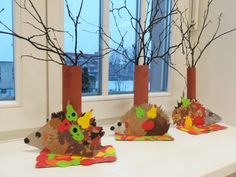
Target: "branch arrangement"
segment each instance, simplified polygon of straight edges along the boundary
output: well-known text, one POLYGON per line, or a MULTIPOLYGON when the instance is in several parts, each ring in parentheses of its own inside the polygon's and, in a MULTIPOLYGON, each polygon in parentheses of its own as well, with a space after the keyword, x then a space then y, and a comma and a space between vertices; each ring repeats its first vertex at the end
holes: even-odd
MULTIPOLYGON (((115 7, 114 3, 111 2, 111 8, 110 12, 113 17, 117 31, 121 40, 117 41, 110 36, 103 34, 117 47, 112 49, 111 45, 106 44, 108 49, 115 52, 119 54, 129 62, 131 62, 137 65, 140 64, 140 60, 143 59, 143 65, 148 65, 158 59, 162 58, 169 58, 178 48, 182 46, 182 40, 177 44, 173 44, 172 46, 166 47, 166 41, 170 36, 171 32, 170 28, 175 24, 175 20, 171 20, 172 16, 176 15, 179 11, 177 5, 178 0, 175 0, 170 8, 171 9, 163 9, 164 0, 156 1, 147 0, 147 8, 148 10, 144 21, 144 25, 142 24, 142 20, 140 16, 133 15, 131 11, 127 5, 127 1, 124 0, 122 7, 115 7), (130 24, 137 37, 132 47, 132 56, 130 53, 124 43, 127 36, 127 31, 123 33, 121 32, 117 18, 117 17, 122 18, 122 13, 127 13, 130 19, 130 24), (154 36, 153 31, 154 28, 161 24, 164 24, 164 28, 160 30, 158 35, 154 36), (157 38, 156 43, 152 42, 157 38)), ((188 32, 188 28, 185 32, 186 33, 188 32)))
POLYGON ((205 9, 202 22, 199 26, 200 26, 199 31, 197 35, 195 41, 193 38, 193 32, 194 34, 193 28, 195 24, 192 24, 188 19, 186 9, 184 12, 178 11, 180 18, 180 22, 179 24, 175 23, 175 25, 179 30, 181 34, 183 39, 184 39, 182 45, 182 52, 185 57, 187 67, 196 67, 206 50, 213 42, 230 33, 236 31, 236 28, 220 33, 219 31, 221 26, 222 19, 222 15, 221 13, 218 17, 218 21, 217 26, 215 30, 212 34, 208 34, 208 36, 211 36, 208 41, 204 44, 202 41, 204 37, 204 34, 206 34, 208 28, 212 22, 209 18, 209 16, 212 4, 213 4, 214 0, 208 0, 206 9, 205 9), (186 34, 185 31, 186 28, 190 29, 186 34))
MULTIPOLYGON (((104 43, 103 49, 105 52, 101 55, 91 57, 78 50, 78 31, 80 20, 87 21, 80 16, 83 8, 84 0, 81 0, 79 8, 75 16, 70 9, 68 2, 68 0, 65 0, 65 4, 69 18, 73 22, 74 28, 74 34, 72 35, 67 31, 61 30, 48 26, 47 22, 41 16, 35 5, 33 4, 32 0, 24 0, 20 3, 16 0, 14 0, 15 4, 23 11, 27 13, 33 20, 32 22, 24 22, 24 24, 29 25, 37 33, 27 36, 23 36, 11 29, 0 20, 0 24, 7 30, 3 31, 0 31, 1 34, 9 35, 20 39, 27 42, 37 49, 47 53, 47 59, 37 57, 32 55, 23 55, 23 57, 29 57, 36 60, 49 61, 62 65, 66 65, 68 61, 73 65, 83 65, 93 58, 100 58, 109 53, 114 52, 122 56, 129 63, 131 62, 137 65, 143 60, 143 65, 148 65, 152 62, 155 62, 159 59, 161 59, 183 76, 171 61, 170 56, 181 47, 186 60, 186 65, 189 67, 195 67, 208 47, 216 40, 236 30, 236 28, 220 33, 219 30, 221 25, 222 15, 221 13, 218 17, 218 24, 214 32, 208 42, 203 45, 202 42, 203 36, 206 32, 206 30, 211 23, 209 19, 210 8, 214 0, 208 0, 206 10, 204 11, 203 20, 198 34, 196 40, 193 40, 193 28, 195 24, 189 23, 187 15, 187 10, 183 11, 180 11, 177 4, 179 0, 174 0, 170 8, 168 9, 162 9, 165 0, 151 1, 153 0, 147 0, 147 11, 144 25, 140 16, 133 15, 127 4, 127 0, 123 0, 123 5, 120 7, 115 7, 114 3, 111 2, 111 8, 110 12, 114 19, 116 28, 118 32, 120 39, 119 41, 115 40, 112 36, 106 33, 101 26, 96 26, 99 30, 95 33, 99 33, 104 43), (120 29, 117 18, 122 18, 122 13, 127 13, 130 19, 130 24, 136 35, 136 39, 132 46, 131 53, 125 44, 125 38, 127 38, 127 31, 123 33, 120 29), (68 55, 60 45, 57 36, 60 33, 65 33, 73 38, 74 38, 74 57, 68 55), (176 44, 166 47, 166 42, 171 33, 171 27, 177 27, 181 34, 181 40, 176 44), (164 24, 164 26, 157 35, 154 35, 153 30, 155 28, 160 24, 164 24), (86 58, 86 62, 80 63, 78 62, 81 57, 86 58), (60 60, 58 61, 54 59, 52 55, 57 55, 60 60), (172 17, 177 15, 178 16, 177 20, 173 20, 172 17), (46 40, 46 42, 40 42, 42 38, 46 40), (113 43, 115 47, 111 47, 110 43, 113 43), (181 23, 176 23, 178 19, 181 23), (105 38, 109 39, 109 43, 105 39, 105 38)), ((0 13, 4 13, 4 9, 0 9, 0 13)))
MULTIPOLYGON (((87 63, 92 58, 87 55, 84 55, 82 51, 78 51, 78 27, 80 23, 79 20, 81 15, 83 4, 83 0, 81 0, 80 6, 78 11, 74 17, 71 11, 67 0, 65 0, 67 11, 71 21, 73 22, 74 28, 74 35, 71 34, 67 31, 61 30, 48 26, 47 22, 42 17, 34 4, 32 0, 24 0, 23 2, 19 2, 16 0, 13 2, 23 11, 27 13, 33 20, 32 22, 24 22, 24 24, 29 25, 33 29, 34 29, 36 34, 33 34, 28 36, 24 36, 16 32, 8 27, 4 22, 0 20, 0 24, 7 30, 3 31, 0 31, 0 35, 1 34, 9 35, 20 39, 28 43, 37 49, 41 51, 46 51, 48 59, 37 57, 33 55, 24 55, 21 57, 27 57, 38 60, 44 61, 48 61, 56 63, 60 65, 67 65, 69 62, 73 65, 83 65, 87 63), (70 35, 74 40, 74 58, 66 53, 61 47, 57 37, 59 33, 70 35), (80 57, 86 58, 86 61, 81 64, 79 62, 80 57), (57 55, 60 60, 58 61, 53 59, 52 55, 57 55), (43 40, 41 39, 46 39, 46 42, 38 42, 43 40)), ((1 14, 4 10, 3 8, 0 12, 1 14)), ((95 57, 101 57, 99 56, 92 56, 95 57)))

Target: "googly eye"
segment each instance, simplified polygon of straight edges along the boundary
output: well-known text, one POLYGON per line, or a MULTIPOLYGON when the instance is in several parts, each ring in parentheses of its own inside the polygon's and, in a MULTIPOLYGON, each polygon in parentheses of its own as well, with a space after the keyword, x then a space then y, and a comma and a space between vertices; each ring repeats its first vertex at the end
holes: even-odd
POLYGON ((123 123, 119 122, 118 121, 117 126, 121 127, 119 126, 122 126, 122 124, 123 123))
POLYGON ((35 135, 35 137, 40 138, 41 137, 41 133, 40 132, 36 132, 35 135))
POLYGON ((110 128, 111 131, 114 131, 115 129, 114 125, 113 127, 112 125, 110 128))

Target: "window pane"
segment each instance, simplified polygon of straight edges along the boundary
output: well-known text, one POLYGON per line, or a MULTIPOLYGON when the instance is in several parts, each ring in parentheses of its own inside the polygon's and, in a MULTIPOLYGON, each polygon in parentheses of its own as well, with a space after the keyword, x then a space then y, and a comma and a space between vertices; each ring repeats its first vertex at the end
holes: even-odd
MULTIPOLYGON (((83 64, 83 77, 82 75, 83 83, 82 90, 84 95, 95 95, 100 94, 100 61, 98 57, 100 49, 99 32, 98 34, 100 23, 100 0, 85 0, 83 6, 80 18, 79 20, 78 33, 77 51, 82 51, 84 55, 79 60, 79 64, 83 64), (89 63, 85 61, 89 59, 89 63)), ((64 5, 64 30, 69 32, 71 35, 65 33, 64 38, 64 47, 66 52, 73 58, 75 58, 74 55, 75 42, 74 33, 74 26, 72 21, 68 15, 66 5, 64 5)), ((77 15, 80 8, 81 1, 68 0, 69 7, 74 17, 77 15)))
MULTIPOLYGON (((149 90, 150 92, 154 92, 167 91, 168 77, 168 65, 162 60, 158 59, 156 60, 150 64, 149 71, 149 90)), ((169 47, 170 41, 170 37, 169 37, 168 33, 170 29, 168 28, 167 27, 170 22, 170 17, 165 20, 164 20, 159 23, 154 25, 154 27, 152 31, 152 43, 151 47, 154 52, 157 47, 155 46, 161 46, 160 49, 160 53, 162 54, 166 52, 169 47), (160 45, 160 40, 165 41, 161 43, 163 45, 160 45), (166 37, 164 36, 168 36, 165 40, 161 40, 165 38, 166 37)), ((167 0, 165 1, 158 1, 160 2, 158 6, 160 10, 157 14, 157 18, 162 16, 161 15, 167 15, 170 10, 171 6, 171 0, 167 0), (161 14, 159 13, 161 12, 163 13, 161 14)), ((156 10, 154 10, 157 5, 158 0, 153 0, 152 8, 148 7, 149 9, 153 9, 154 12, 156 10)))
MULTIPOLYGON (((109 93, 112 94, 126 93, 133 92, 133 86, 134 68, 134 64, 132 63, 128 63, 127 59, 122 55, 115 52, 111 52, 109 58, 109 80, 108 85, 109 93)), ((128 13, 124 10, 125 11, 119 11, 122 13, 118 14, 116 10, 114 13, 115 18, 114 18, 112 13, 110 13, 110 35, 114 41, 115 41, 119 43, 120 42, 122 38, 119 32, 120 29, 121 35, 126 34, 124 40, 124 48, 127 49, 127 52, 129 56, 134 56, 134 50, 133 46, 135 45, 135 31, 131 25, 130 21, 130 17, 128 13), (119 23, 119 29, 116 26, 116 21, 118 25, 119 23)), ((132 16, 136 17, 136 9, 137 1, 135 0, 130 0, 126 2, 132 16)), ((113 0, 113 7, 116 8, 120 7, 124 5, 124 1, 122 0, 113 0)), ((110 44, 111 48, 117 48, 118 44, 110 40, 110 44)), ((112 4, 110 4, 110 5, 112 9, 112 4)))
MULTIPOLYGON (((14 69, 14 53, 13 44, 14 42, 12 37, 8 35, 0 35, 0 100, 14 100, 15 98, 15 88, 14 69)), ((12 5, 12 1, 1 1, 0 8, 0 9, 4 8, 5 9, 1 14, 1 21, 7 25, 10 29, 13 29, 13 24, 12 5)), ((0 25, 0 30, 5 31, 7 29, 0 25)))
MULTIPOLYGON (((133 92, 134 63, 127 64, 127 60, 121 55, 114 52, 110 54, 109 77, 109 94, 120 93, 126 93, 133 92)), ((119 31, 123 34, 127 33, 125 37, 124 45, 128 52, 131 57, 137 49, 134 49, 136 38, 136 33, 132 27, 130 21, 130 16, 123 10, 120 14, 116 13, 114 14, 115 18, 110 13, 110 34, 112 38, 119 42, 121 38, 119 31), (116 19, 119 29, 116 26, 115 19, 116 19)), ((157 59, 149 65, 149 92, 167 91, 168 75, 168 65, 161 60, 157 59)), ((157 18, 169 12, 171 0, 164 1, 152 0, 147 0, 147 20, 146 25, 147 26, 151 23, 148 21, 154 12, 155 7, 162 8, 157 11, 163 12, 157 15, 157 18), (159 5, 155 4, 159 1, 159 5)), ((160 38, 160 32, 167 29, 166 27, 170 20, 168 19, 154 25, 152 32, 152 39, 150 45, 148 45, 149 50, 156 51, 156 46, 159 46, 160 38)), ((132 14, 135 18, 137 11, 139 17, 144 17, 146 14, 140 14, 141 10, 140 9, 141 0, 129 0, 131 1, 126 1, 128 9, 132 14)), ((169 35, 164 41, 161 47, 161 53, 167 50, 169 46, 169 35)), ((113 0, 113 7, 118 8, 124 6, 124 1, 113 0)), ((113 43, 115 42, 110 42, 111 48, 115 48, 119 45, 113 43)), ((150 36, 148 32, 145 36, 145 39, 148 40, 150 36)), ((164 37, 169 31, 165 31, 162 35, 164 37)), ((147 55, 151 55, 148 52, 147 55)))

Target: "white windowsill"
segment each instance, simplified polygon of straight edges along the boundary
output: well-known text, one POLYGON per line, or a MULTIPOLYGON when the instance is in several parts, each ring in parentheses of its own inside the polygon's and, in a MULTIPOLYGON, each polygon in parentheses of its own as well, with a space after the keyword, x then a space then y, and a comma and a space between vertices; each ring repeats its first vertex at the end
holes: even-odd
MULTIPOLYGON (((115 95, 111 95, 103 96, 105 95, 91 96, 83 96, 82 99, 83 102, 92 102, 97 101, 99 102, 104 101, 121 100, 133 99, 133 94, 117 94, 115 95)), ((21 105, 18 101, 14 100, 12 101, 0 101, 0 108, 13 108, 20 107, 21 105)), ((155 93, 149 93, 149 98, 158 97, 168 97, 173 95, 169 92, 157 92, 155 93)))
POLYGON ((21 105, 18 101, 14 100, 10 101, 0 101, 0 109, 3 108, 11 108, 20 107, 21 105))
MULTIPOLYGON (((103 101, 122 100, 133 99, 133 94, 117 94, 115 95, 111 95, 103 96, 105 95, 91 96, 86 96, 82 97, 82 101, 85 102, 103 101)), ((149 93, 149 98, 158 97, 168 97, 173 95, 169 92, 157 92, 155 93, 149 93)))

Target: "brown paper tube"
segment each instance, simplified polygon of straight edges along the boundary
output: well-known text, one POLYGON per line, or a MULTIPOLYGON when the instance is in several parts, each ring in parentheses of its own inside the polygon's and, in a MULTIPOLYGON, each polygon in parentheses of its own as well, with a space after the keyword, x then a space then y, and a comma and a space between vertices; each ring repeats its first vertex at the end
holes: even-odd
POLYGON ((138 105, 148 103, 148 89, 149 73, 149 69, 148 65, 135 65, 134 85, 134 105, 138 105))
POLYGON ((188 67, 187 70, 187 98, 190 99, 196 99, 196 68, 194 67, 188 67))
POLYGON ((66 106, 69 101, 70 103, 77 112, 80 116, 81 115, 81 111, 82 93, 82 67, 80 66, 63 66, 63 73, 62 71, 63 79, 62 87, 63 91, 63 111, 66 112, 66 106))

